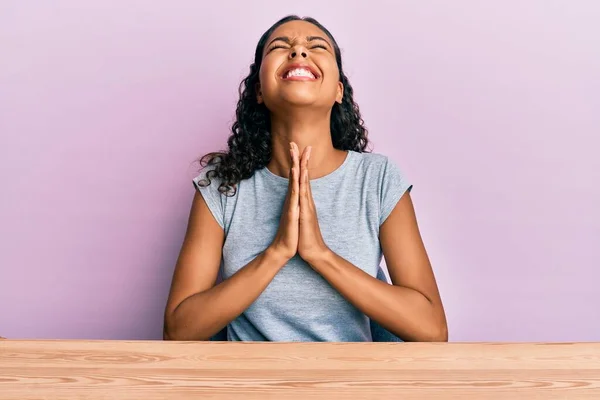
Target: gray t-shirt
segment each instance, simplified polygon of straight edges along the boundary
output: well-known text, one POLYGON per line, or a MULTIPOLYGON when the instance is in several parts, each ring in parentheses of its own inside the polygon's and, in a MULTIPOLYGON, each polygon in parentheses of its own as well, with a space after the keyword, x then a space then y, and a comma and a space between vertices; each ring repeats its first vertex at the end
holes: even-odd
MULTIPOLYGON (((262 294, 248 308, 227 326, 227 340, 238 341, 328 341, 333 342, 396 341, 400 340, 373 322, 344 298, 304 261, 297 254, 278 273, 262 294)), ((349 151, 344 163, 333 172, 323 177, 311 180, 311 188, 324 241, 331 250, 368 274, 386 280, 380 268, 382 253, 379 241, 379 229, 404 193, 412 188, 399 169, 388 157, 378 154, 349 151)), ((275 175, 266 168, 262 168, 238 184, 236 194, 230 198, 218 192, 219 180, 213 177, 209 186, 203 187, 198 184, 206 175, 206 169, 194 179, 194 184, 203 196, 214 217, 225 232, 225 240, 222 252, 221 273, 224 280, 253 260, 271 244, 276 234, 288 186, 288 179, 275 175)))

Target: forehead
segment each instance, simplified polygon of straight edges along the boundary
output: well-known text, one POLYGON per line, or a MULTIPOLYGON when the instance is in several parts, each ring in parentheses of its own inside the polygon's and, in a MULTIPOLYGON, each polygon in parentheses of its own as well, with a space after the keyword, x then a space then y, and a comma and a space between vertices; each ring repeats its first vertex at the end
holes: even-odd
POLYGON ((329 41, 329 37, 323 31, 313 24, 309 22, 300 20, 298 21, 290 21, 283 24, 276 28, 272 33, 268 39, 267 43, 274 38, 283 36, 293 38, 311 36, 321 36, 329 41))

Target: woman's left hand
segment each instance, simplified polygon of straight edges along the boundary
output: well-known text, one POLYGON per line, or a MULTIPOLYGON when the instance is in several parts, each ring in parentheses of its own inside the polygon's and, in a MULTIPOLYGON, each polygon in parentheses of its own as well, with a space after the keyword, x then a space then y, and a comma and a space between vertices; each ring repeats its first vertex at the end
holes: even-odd
POLYGON ((329 250, 324 241, 319 227, 316 209, 311 190, 308 169, 308 164, 312 148, 309 146, 304 149, 300 162, 300 185, 299 202, 300 207, 298 252, 301 258, 310 264, 312 261, 317 260, 325 255, 329 250))

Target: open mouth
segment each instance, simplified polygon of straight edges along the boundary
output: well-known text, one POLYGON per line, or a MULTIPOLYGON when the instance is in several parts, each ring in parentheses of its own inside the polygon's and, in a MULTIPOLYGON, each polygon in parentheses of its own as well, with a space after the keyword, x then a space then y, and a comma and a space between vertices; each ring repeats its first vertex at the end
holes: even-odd
POLYGON ((286 70, 282 75, 282 79, 287 80, 315 80, 318 78, 318 74, 311 68, 307 66, 293 66, 286 70))

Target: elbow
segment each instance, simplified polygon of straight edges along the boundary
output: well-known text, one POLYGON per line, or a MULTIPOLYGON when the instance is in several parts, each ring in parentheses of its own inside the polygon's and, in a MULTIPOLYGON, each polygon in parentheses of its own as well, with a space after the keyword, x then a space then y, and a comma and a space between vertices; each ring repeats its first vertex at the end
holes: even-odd
POLYGON ((164 323, 163 328, 163 340, 174 341, 180 341, 187 340, 183 331, 178 326, 172 315, 165 315, 164 323))
POLYGON ((424 335, 428 338, 424 341, 433 342, 448 342, 449 335, 447 321, 445 314, 441 306, 437 311, 432 314, 430 320, 431 324, 428 329, 426 335, 424 335))
POLYGON ((179 340, 175 337, 177 337, 175 330, 173 328, 173 324, 168 322, 169 321, 168 317, 165 317, 163 327, 163 340, 167 341, 170 340, 179 340))
POLYGON ((424 341, 431 342, 448 342, 448 329, 446 321, 438 323, 427 332, 426 337, 424 341))
POLYGON ((167 309, 164 314, 163 331, 163 340, 170 341, 183 341, 188 340, 185 336, 185 329, 183 329, 182 324, 178 320, 175 315, 177 308, 171 310, 167 309))
POLYGON ((422 336, 415 341, 423 342, 448 342, 448 334, 447 330, 435 330, 437 331, 431 331, 425 332, 421 335, 422 336))
POLYGON ((165 321, 163 332, 163 340, 174 341, 184 341, 191 340, 190 338, 186 337, 185 332, 182 331, 182 329, 178 329, 173 323, 169 323, 165 321))
POLYGON ((194 340, 190 338, 185 336, 186 335, 181 334, 176 331, 164 331, 163 334, 163 340, 168 341, 189 341, 194 340))
POLYGON ((447 324, 443 323, 442 325, 435 336, 436 342, 448 342, 448 337, 449 337, 447 324))
POLYGON ((165 317, 163 329, 163 340, 170 341, 207 341, 211 340, 211 336, 199 332, 191 333, 189 328, 183 324, 179 322, 173 320, 173 318, 165 317))
POLYGON ((179 336, 177 334, 177 332, 176 332, 171 329, 168 329, 165 325, 165 327, 163 330, 163 340, 166 341, 173 341, 184 340, 179 336))
POLYGON ((166 324, 165 323, 165 327, 163 331, 163 340, 170 341, 182 341, 201 340, 205 340, 197 337, 197 339, 189 337, 185 332, 180 329, 175 328, 166 324))
POLYGON ((440 322, 432 323, 423 328, 417 336, 416 332, 413 341, 420 342, 448 342, 448 329, 447 324, 444 320, 440 322))

